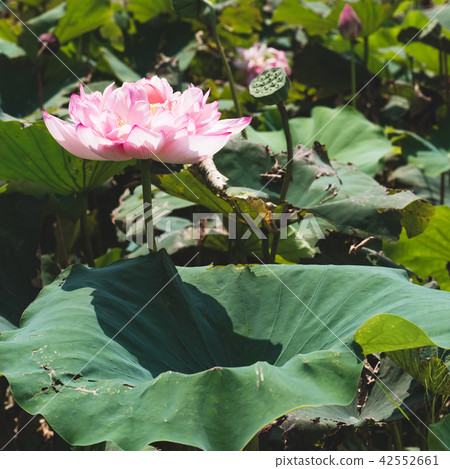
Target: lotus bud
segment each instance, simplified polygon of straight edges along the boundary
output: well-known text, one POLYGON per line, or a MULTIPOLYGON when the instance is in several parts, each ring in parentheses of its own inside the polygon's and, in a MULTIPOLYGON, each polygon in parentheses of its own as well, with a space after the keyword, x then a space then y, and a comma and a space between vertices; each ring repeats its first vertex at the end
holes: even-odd
POLYGON ((39 46, 41 47, 46 46, 43 51, 45 53, 50 53, 51 50, 53 53, 57 53, 59 49, 60 45, 59 40, 57 36, 51 33, 44 33, 39 36, 39 46))
POLYGON ((346 4, 340 16, 338 25, 340 33, 343 38, 351 40, 355 38, 361 34, 362 30, 362 25, 361 21, 356 13, 350 5, 346 4))

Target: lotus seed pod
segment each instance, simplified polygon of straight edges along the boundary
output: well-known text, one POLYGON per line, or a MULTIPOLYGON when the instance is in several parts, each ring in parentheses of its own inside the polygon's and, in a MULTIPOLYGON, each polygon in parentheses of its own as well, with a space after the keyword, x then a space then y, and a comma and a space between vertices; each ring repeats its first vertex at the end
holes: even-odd
POLYGON ((250 82, 249 88, 250 94, 256 99, 266 105, 274 105, 285 101, 288 96, 290 88, 290 81, 284 69, 279 67, 275 68, 270 68, 265 70, 250 82))
POLYGON ((57 36, 51 33, 44 33, 39 36, 39 46, 45 45, 44 53, 50 53, 51 50, 53 53, 57 53, 60 47, 59 40, 57 36))

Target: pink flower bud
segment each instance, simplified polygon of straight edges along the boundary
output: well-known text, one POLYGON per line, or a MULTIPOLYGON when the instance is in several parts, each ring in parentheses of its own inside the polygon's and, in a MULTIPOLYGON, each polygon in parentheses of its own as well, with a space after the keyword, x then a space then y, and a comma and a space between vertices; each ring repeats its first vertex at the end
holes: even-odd
POLYGON ((57 53, 59 49, 60 45, 57 36, 51 33, 44 33, 39 36, 39 47, 46 46, 44 50, 42 51, 45 53, 50 53, 48 49, 50 49, 52 52, 57 53))
POLYGON ((349 4, 346 4, 340 16, 338 25, 340 33, 343 38, 351 40, 360 35, 362 31, 362 24, 357 14, 349 4))

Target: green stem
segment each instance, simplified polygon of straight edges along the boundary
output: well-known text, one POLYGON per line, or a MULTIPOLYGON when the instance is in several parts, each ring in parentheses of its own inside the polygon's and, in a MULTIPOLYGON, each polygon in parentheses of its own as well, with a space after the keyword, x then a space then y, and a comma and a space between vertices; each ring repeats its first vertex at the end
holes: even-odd
POLYGON ((60 253, 57 257, 61 267, 66 268, 69 264, 69 257, 63 233, 61 219, 59 215, 56 215, 56 222, 55 231, 57 242, 57 253, 60 253))
POLYGON ((141 161, 142 183, 142 187, 144 210, 144 222, 147 244, 149 252, 157 251, 154 228, 153 224, 152 209, 153 209, 152 202, 151 177, 151 169, 152 159, 144 159, 141 161), (150 242, 148 238, 150 234, 151 238, 150 242))
POLYGON ((364 36, 363 40, 364 44, 364 64, 366 68, 368 67, 369 53, 369 36, 364 36))
POLYGON ((411 82, 414 86, 414 58, 412 56, 408 56, 410 69, 411 81, 411 82))
POLYGON ((446 102, 447 114, 449 113, 450 107, 450 84, 449 80, 448 59, 448 55, 446 51, 444 51, 444 66, 445 82, 445 86, 446 102))
POLYGON ((394 436, 395 447, 397 451, 402 451, 404 450, 402 438, 400 428, 400 422, 393 422, 391 426, 392 430, 393 430, 394 436))
MULTIPOLYGON (((218 34, 216 20, 216 14, 214 6, 207 1, 204 0, 204 3, 209 6, 210 10, 211 26, 213 36, 220 56, 223 64, 225 68, 226 74, 230 85, 230 89, 236 112, 238 115, 238 117, 242 117, 242 110, 237 96, 236 87, 233 75, 227 58, 219 36, 218 34)), ((247 135, 245 129, 242 132, 243 137, 247 140, 247 135)))
POLYGON ((351 82, 352 98, 351 96, 352 101, 352 105, 356 110, 356 75, 355 60, 355 56, 354 43, 351 39, 350 41, 351 55, 351 82))
POLYGON ((444 205, 445 199, 445 174, 446 174, 445 172, 441 174, 440 183, 440 205, 444 205))
POLYGON ((292 140, 287 111, 284 102, 278 104, 278 109, 280 113, 282 119, 283 129, 285 136, 287 148, 287 158, 288 160, 286 168, 286 172, 281 189, 279 202, 281 203, 285 200, 290 182, 292 178, 293 164, 293 147, 292 140))
POLYGON ((95 267, 93 252, 87 223, 87 195, 82 193, 82 204, 80 218, 80 229, 83 241, 84 249, 87 262, 90 267, 95 267))
POLYGON ((264 262, 268 263, 270 260, 269 247, 269 243, 268 234, 264 232, 265 236, 266 234, 266 239, 262 239, 262 251, 264 262))
MULTIPOLYGON (((290 182, 291 182, 293 169, 293 161, 294 157, 293 152, 292 138, 289 123, 287 111, 284 102, 278 104, 278 109, 282 119, 283 128, 285 136, 287 148, 287 157, 288 161, 286 167, 286 172, 283 181, 279 201, 280 204, 285 201, 290 182)), ((274 263, 276 255, 278 244, 280 237, 280 230, 273 236, 270 258, 270 263, 274 263)))
POLYGON ((437 397, 435 393, 433 393, 431 407, 431 424, 437 423, 436 422, 436 405, 437 397))

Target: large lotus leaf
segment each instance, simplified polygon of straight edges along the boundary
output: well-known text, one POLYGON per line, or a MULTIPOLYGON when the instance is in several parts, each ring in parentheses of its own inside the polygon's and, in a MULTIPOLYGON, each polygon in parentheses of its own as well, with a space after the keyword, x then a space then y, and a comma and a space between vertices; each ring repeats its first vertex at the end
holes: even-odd
POLYGON ((425 279, 429 276, 434 277, 442 289, 450 291, 450 240, 448 234, 448 226, 450 218, 450 207, 446 206, 441 206, 436 208, 436 213, 423 233, 413 239, 408 239, 405 233, 402 233, 399 243, 393 244, 384 243, 383 249, 386 255, 396 262, 412 270, 418 275, 425 279))
POLYGON ((42 121, 31 125, 22 123, 18 121, 10 121, 6 122, 0 121, 0 179, 9 181, 14 180, 28 180, 42 184, 58 194, 67 194, 91 189, 101 184, 125 167, 129 162, 116 162, 83 160, 72 155, 61 147, 50 134, 42 121))
POLYGON ((398 270, 373 267, 337 266, 244 266, 181 268, 177 272, 166 253, 161 253, 119 262, 102 269, 89 269, 78 264, 69 268, 51 285, 45 288, 35 302, 24 313, 20 329, 0 335, 0 371, 8 378, 17 402, 29 412, 43 414, 55 430, 72 444, 87 445, 110 439, 125 449, 138 449, 155 440, 177 441, 204 449, 240 450, 259 429, 277 417, 296 408, 329 404, 348 405, 354 397, 361 367, 356 361, 359 348, 352 339, 355 328, 381 313, 386 317, 386 328, 392 318, 397 334, 390 334, 389 350, 435 343, 448 348, 450 341, 443 317, 449 313, 450 297, 447 293, 414 285, 398 270), (409 323, 422 333, 412 342, 402 329, 409 323))
POLYGON ((19 325, 20 317, 25 308, 34 300, 39 291, 40 283, 40 263, 37 257, 41 226, 44 213, 45 199, 39 199, 21 194, 0 195, 0 218, 2 222, 0 230, 0 264, 2 268, 0 274, 0 333, 6 330, 13 329, 19 325))
MULTIPOLYGON (((312 110, 311 118, 294 118, 289 121, 294 145, 300 143, 310 148, 316 140, 326 145, 330 158, 354 164, 366 173, 373 176, 380 166, 380 161, 382 157, 394 149, 381 127, 368 121, 363 115, 351 108, 342 108, 334 109, 318 106, 312 110)), ((259 132, 249 127, 247 133, 249 140, 255 142, 270 146, 277 153, 287 148, 283 131, 259 132)))
MULTIPOLYGON (((286 200, 299 209, 305 209, 332 224, 340 232, 362 236, 374 235, 390 241, 396 241, 400 235, 402 224, 407 229, 409 236, 414 236, 422 232, 434 212, 434 208, 409 191, 393 191, 386 188, 354 166, 338 162, 329 163, 315 152, 296 146, 293 168, 293 178, 288 190, 286 200)), ((266 183, 270 178, 257 178, 258 174, 266 172, 273 159, 264 149, 257 150, 257 146, 251 151, 252 143, 236 141, 215 156, 216 167, 229 179, 229 185, 240 184, 269 195, 276 199, 282 184, 266 183), (247 163, 251 171, 245 171, 247 163)), ((277 155, 277 161, 283 167, 286 162, 286 156, 277 155)))
MULTIPOLYGON (((323 218, 336 226, 339 231, 345 233, 355 233, 361 236, 372 235, 391 241, 397 240, 403 224, 409 236, 415 236, 423 231, 434 213, 434 207, 419 198, 410 191, 397 191, 389 190, 353 166, 339 162, 332 163, 342 184, 337 186, 337 196, 313 207, 308 208, 311 212, 323 218)), ((335 184, 335 177, 324 177, 312 183, 312 190, 318 186, 323 186, 327 183, 335 184)), ((287 200, 297 206, 297 198, 294 193, 297 185, 291 184, 287 194, 287 200)))

